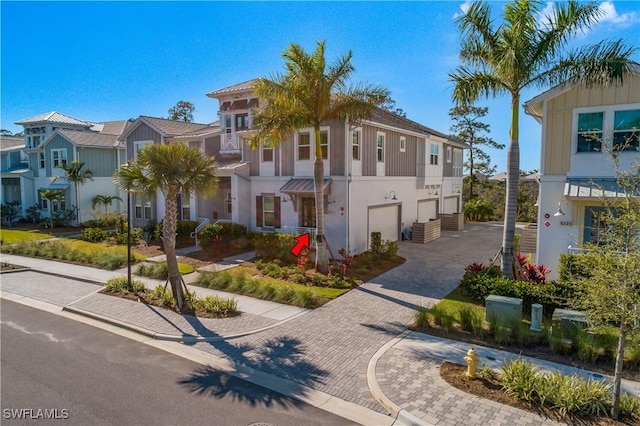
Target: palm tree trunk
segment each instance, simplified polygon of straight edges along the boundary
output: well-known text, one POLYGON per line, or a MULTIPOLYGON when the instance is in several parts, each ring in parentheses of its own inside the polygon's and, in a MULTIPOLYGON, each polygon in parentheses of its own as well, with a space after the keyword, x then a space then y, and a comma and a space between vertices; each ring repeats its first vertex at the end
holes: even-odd
POLYGON ((324 174, 324 165, 322 157, 322 152, 320 144, 320 129, 317 125, 314 130, 315 138, 314 179, 314 187, 316 214, 316 227, 317 231, 316 238, 316 259, 315 266, 317 271, 323 273, 328 273, 328 259, 324 234, 324 196, 323 192, 324 174))
POLYGON ((473 195, 474 173, 474 142, 473 135, 470 140, 469 166, 470 176, 470 193, 469 200, 473 199, 473 195))
POLYGON ((626 329, 624 322, 622 322, 619 331, 620 331, 617 351, 616 356, 616 361, 614 373, 614 377, 613 398, 611 416, 614 420, 617 420, 619 416, 620 403, 621 381, 624 352, 625 349, 626 329))
POLYGON ((181 276, 178 267, 175 245, 176 241, 177 215, 177 192, 173 188, 168 190, 165 196, 165 211, 163 227, 163 234, 162 239, 165 250, 168 270, 168 279, 171 285, 173 296, 179 310, 182 311, 184 304, 184 295, 181 276))
POLYGON ((501 268, 503 276, 511 278, 514 276, 513 263, 514 257, 514 253, 513 249, 516 219, 517 199, 519 172, 519 144, 518 140, 519 136, 518 122, 519 114, 519 94, 513 94, 511 107, 512 109, 512 117, 510 135, 510 141, 507 153, 507 177, 503 235, 502 248, 503 248, 501 268))
POLYGON ((74 183, 75 191, 76 213, 76 219, 78 226, 79 226, 81 222, 80 217, 79 195, 78 193, 79 187, 79 186, 77 182, 74 183))

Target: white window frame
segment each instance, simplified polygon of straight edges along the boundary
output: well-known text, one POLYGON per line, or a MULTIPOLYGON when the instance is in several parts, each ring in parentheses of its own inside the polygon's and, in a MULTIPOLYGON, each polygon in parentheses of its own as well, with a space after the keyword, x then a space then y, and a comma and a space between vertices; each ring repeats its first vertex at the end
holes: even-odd
POLYGON ((137 161, 138 155, 138 154, 145 146, 154 144, 154 140, 146 140, 142 141, 134 141, 133 144, 133 159, 137 161))
POLYGON ((399 144, 400 148, 400 152, 406 152, 406 137, 404 136, 400 136, 399 144))
POLYGON ((51 161, 52 169, 57 168, 61 165, 67 166, 69 164, 67 148, 58 148, 56 149, 51 149, 51 161), (59 154, 57 159, 55 154, 59 154))
POLYGON ((46 167, 46 157, 44 152, 40 152, 38 156, 39 168, 41 169, 45 169, 46 167))
POLYGON ((452 163, 452 159, 453 155, 452 156, 453 150, 454 149, 450 146, 447 146, 446 149, 446 162, 448 163, 452 163))
POLYGON ((268 146, 264 144, 261 147, 261 161, 264 162, 269 163, 273 163, 274 161, 274 149, 272 146, 268 146), (270 151, 271 153, 271 159, 269 160, 265 159, 265 151, 270 151))
POLYGON ((352 130, 351 136, 351 145, 352 147, 351 151, 352 159, 356 161, 360 161, 361 157, 361 137, 362 133, 360 128, 352 130), (358 137, 353 137, 356 136, 358 137))
POLYGON ((386 133, 377 131, 379 132, 376 132, 376 159, 378 163, 384 163, 385 161, 385 157, 384 152, 386 140, 386 133))
POLYGON ((151 220, 151 200, 147 198, 148 197, 141 193, 133 193, 134 217, 136 219, 147 220, 151 220))
POLYGON ((429 164, 433 166, 437 166, 439 164, 438 159, 439 161, 439 144, 431 142, 430 147, 429 155, 430 157, 429 164))
MULTIPOLYGON (((612 142, 613 134, 615 127, 614 118, 616 112, 635 110, 640 109, 640 103, 633 103, 631 104, 622 104, 603 106, 586 107, 574 108, 572 118, 571 151, 572 155, 584 155, 594 156, 598 154, 606 154, 607 149, 601 149, 600 151, 586 152, 578 152, 578 119, 580 114, 603 112, 602 146, 609 147, 612 142)), ((637 155, 637 151, 628 150, 626 151, 618 151, 623 155, 627 153, 631 155, 637 155)))
MULTIPOLYGON (((632 108, 630 109, 615 109, 613 112, 612 142, 614 142, 616 133, 627 133, 632 132, 636 140, 638 139, 638 132, 640 132, 640 128, 632 127, 618 128, 619 125, 616 121, 615 117, 616 113, 620 113, 628 111, 640 111, 640 108, 632 108)), ((636 152, 640 149, 640 145, 638 146, 631 146, 630 148, 622 149, 616 149, 622 152, 636 152)))
POLYGON ((330 142, 330 135, 329 128, 327 127, 321 127, 320 132, 320 142, 322 142, 322 137, 325 133, 326 135, 326 143, 321 143, 321 149, 322 151, 322 146, 326 146, 326 156, 322 155, 321 159, 326 160, 330 159, 329 158, 330 142))
POLYGON ((312 132, 306 129, 305 130, 301 130, 297 132, 296 137, 296 161, 311 161, 312 159, 312 132), (308 147, 308 158, 300 158, 300 147, 308 147), (308 144, 301 145, 300 140, 302 135, 308 135, 308 144))
POLYGON ((463 150, 461 149, 454 149, 453 152, 453 160, 452 173, 454 177, 462 177, 463 161, 463 150))

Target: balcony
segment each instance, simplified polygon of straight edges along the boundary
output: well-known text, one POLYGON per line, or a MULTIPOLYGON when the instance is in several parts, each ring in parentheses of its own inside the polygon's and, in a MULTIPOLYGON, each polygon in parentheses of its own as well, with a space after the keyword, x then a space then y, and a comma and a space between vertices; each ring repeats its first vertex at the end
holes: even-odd
POLYGON ((232 133, 225 133, 221 134, 220 144, 220 155, 240 155, 242 151, 242 148, 247 132, 236 132, 232 133))

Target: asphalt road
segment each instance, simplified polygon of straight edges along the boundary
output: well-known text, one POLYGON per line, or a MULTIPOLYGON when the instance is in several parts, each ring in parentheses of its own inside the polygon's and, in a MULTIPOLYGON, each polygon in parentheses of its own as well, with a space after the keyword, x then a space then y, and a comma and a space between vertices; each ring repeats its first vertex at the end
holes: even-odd
POLYGON ((120 425, 251 425, 255 423, 277 425, 334 425, 351 424, 347 420, 277 393, 126 338, 65 318, 8 301, 1 300, 0 404, 2 409, 0 421, 3 425, 19 424, 120 425), (45 417, 57 417, 59 420, 44 420, 45 417))

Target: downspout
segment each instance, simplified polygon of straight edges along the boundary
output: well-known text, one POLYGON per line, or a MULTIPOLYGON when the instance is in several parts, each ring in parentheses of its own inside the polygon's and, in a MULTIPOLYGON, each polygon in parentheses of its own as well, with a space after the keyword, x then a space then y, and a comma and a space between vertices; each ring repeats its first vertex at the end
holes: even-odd
POLYGON ((352 127, 346 119, 345 124, 347 139, 345 145, 346 149, 345 158, 345 171, 347 175, 346 196, 347 205, 345 206, 346 224, 346 250, 348 254, 351 254, 350 243, 350 221, 351 217, 350 210, 351 203, 350 192, 350 186, 352 178, 352 151, 350 140, 352 136, 352 127))

